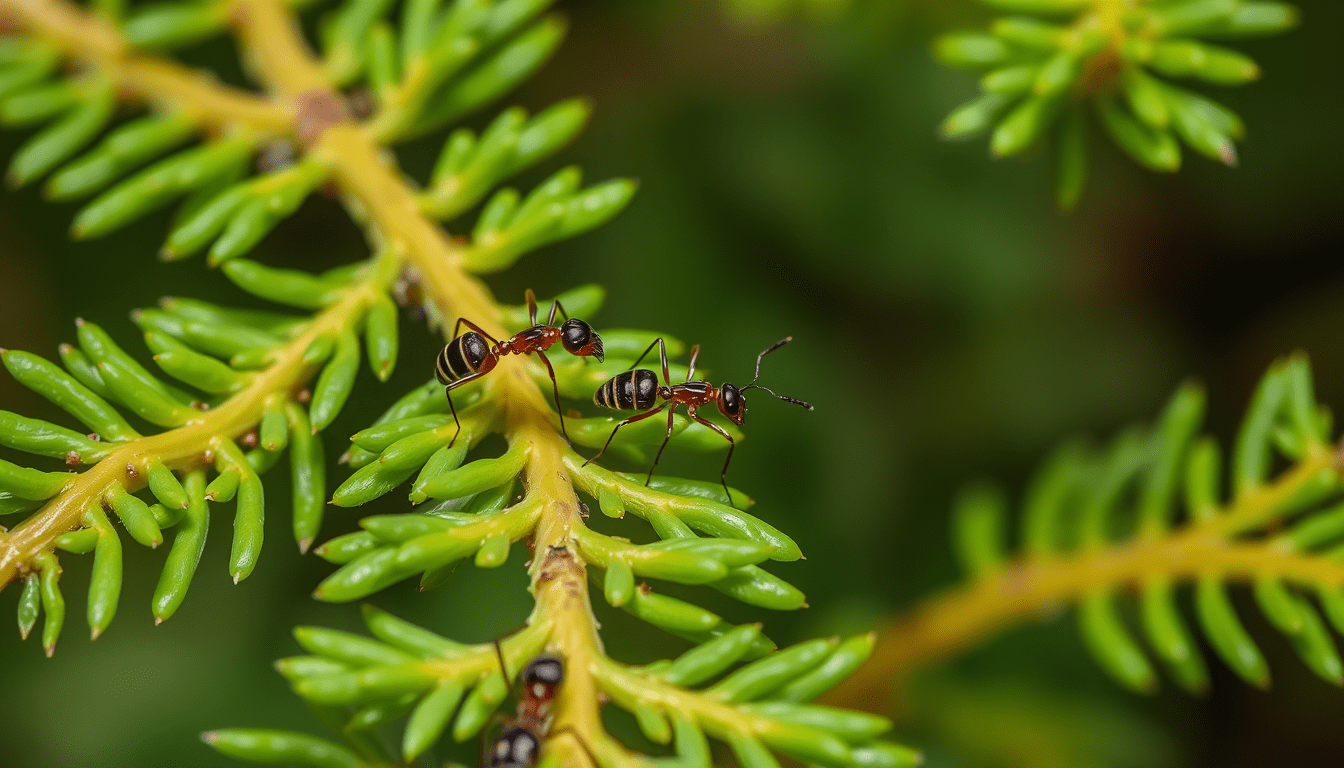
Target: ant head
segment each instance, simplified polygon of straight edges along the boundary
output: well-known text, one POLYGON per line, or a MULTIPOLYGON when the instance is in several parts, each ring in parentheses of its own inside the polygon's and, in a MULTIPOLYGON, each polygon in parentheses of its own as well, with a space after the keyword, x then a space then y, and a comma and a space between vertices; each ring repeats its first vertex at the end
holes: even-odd
POLYGON ((563 680, 564 674, 564 667, 563 660, 558 656, 547 654, 533 659, 525 668, 523 674, 524 689, 527 696, 536 698, 542 701, 547 701, 553 696, 554 690, 563 680))
POLYGON ((489 757, 489 765, 493 768, 524 768, 535 765, 541 748, 541 739, 531 728, 521 725, 516 725, 506 729, 493 743, 489 757))
POLYGON ((725 383, 720 387, 716 405, 721 413, 736 425, 740 426, 744 423, 746 409, 745 404, 745 398, 737 387, 729 383, 725 383))
POLYGON ((743 393, 751 388, 760 389, 779 399, 802 407, 809 411, 814 409, 812 405, 802 400, 786 396, 778 395, 768 388, 756 383, 759 378, 761 362, 765 356, 792 340, 792 336, 786 337, 760 353, 756 362, 755 376, 749 384, 739 389, 726 384, 721 389, 719 405, 721 411, 740 426, 745 415, 745 401, 743 393), (733 397, 737 401, 740 412, 735 419, 729 411, 725 409, 726 393, 731 388, 733 397))
POLYGON ((572 354, 579 356, 592 356, 599 362, 604 361, 604 351, 600 336, 593 330, 589 324, 582 320, 572 318, 565 321, 560 327, 561 341, 565 349, 572 354))

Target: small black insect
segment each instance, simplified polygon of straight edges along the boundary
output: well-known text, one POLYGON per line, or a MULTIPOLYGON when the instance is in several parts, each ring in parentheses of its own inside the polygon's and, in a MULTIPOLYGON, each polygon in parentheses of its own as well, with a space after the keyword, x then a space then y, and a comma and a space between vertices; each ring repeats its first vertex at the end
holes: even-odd
POLYGON ((629 369, 607 381, 594 394, 594 404, 616 410, 638 410, 646 412, 623 420, 616 425, 600 452, 584 464, 594 461, 603 454, 621 427, 652 417, 669 406, 667 432, 646 478, 646 486, 673 431, 673 416, 678 406, 686 406, 688 417, 720 434, 730 445, 721 473, 721 481, 731 506, 732 500, 726 481, 726 474, 735 446, 734 440, 728 432, 696 413, 700 407, 712 404, 733 423, 740 426, 744 423, 746 412, 745 391, 759 388, 782 400, 813 411, 813 406, 805 401, 777 394, 757 382, 763 357, 791 341, 792 337, 786 337, 760 353, 757 358, 755 376, 749 384, 739 388, 729 382, 717 387, 706 381, 693 379, 700 345, 692 347, 686 381, 673 385, 670 380, 666 346, 661 338, 654 340, 629 369), (662 369, 662 386, 653 370, 635 368, 655 346, 659 347, 662 369))
POLYGON ((495 339, 478 325, 465 318, 459 318, 454 329, 454 338, 438 353, 435 376, 443 384, 453 417, 458 429, 449 445, 454 443, 461 427, 451 396, 452 390, 484 376, 495 368, 501 357, 510 354, 536 354, 545 365, 552 381, 556 408, 560 415, 561 432, 567 436, 554 370, 545 353, 558 341, 565 350, 577 356, 594 358, 601 363, 605 357, 599 334, 585 321, 568 316, 558 299, 553 302, 545 325, 537 323, 537 306, 534 292, 529 288, 525 294, 529 312, 530 327, 501 342, 495 339), (561 326, 554 325, 557 312, 565 318, 561 326), (459 335, 461 326, 465 325, 471 330, 459 335))
MULTIPOLYGON (((538 763, 544 741, 564 733, 572 735, 588 755, 594 767, 598 764, 577 732, 567 728, 552 732, 553 715, 550 710, 551 702, 564 679, 565 668, 562 658, 553 654, 544 654, 533 659, 524 669, 521 681, 523 686, 514 718, 505 724, 503 731, 494 740, 483 757, 490 768, 530 768, 538 763)), ((509 679, 502 651, 496 641, 496 651, 505 679, 509 679)))

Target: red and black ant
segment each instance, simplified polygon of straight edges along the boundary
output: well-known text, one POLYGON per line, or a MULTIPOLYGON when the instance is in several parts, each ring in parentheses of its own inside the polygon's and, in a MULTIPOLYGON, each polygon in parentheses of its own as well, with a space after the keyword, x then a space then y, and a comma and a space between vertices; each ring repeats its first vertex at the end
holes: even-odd
POLYGON ((673 416, 678 406, 685 405, 690 418, 715 431, 727 440, 730 447, 721 472, 721 481, 731 506, 732 498, 726 482, 726 474, 735 446, 734 440, 726 430, 697 414, 698 408, 712 403, 735 425, 741 426, 745 420, 746 407, 744 391, 755 388, 763 390, 781 400, 812 410, 813 406, 805 401, 777 394, 756 382, 759 378, 761 362, 764 356, 791 341, 792 337, 786 337, 757 355, 755 376, 749 384, 740 388, 728 382, 717 388, 707 381, 693 379, 700 345, 692 347, 686 381, 673 385, 670 380, 666 347, 661 338, 655 340, 628 370, 607 381, 594 395, 594 404, 616 410, 644 410, 648 412, 618 422, 600 452, 584 464, 594 461, 603 454, 621 427, 652 417, 669 406, 667 432, 646 478, 647 486, 673 431, 673 416), (664 386, 659 386, 654 371, 635 368, 654 347, 659 346, 664 386), (649 411, 660 398, 664 403, 649 411))
POLYGON ((459 318, 454 329, 454 338, 439 353, 436 364, 436 378, 447 387, 445 391, 457 429, 450 446, 454 443, 461 428, 451 396, 452 390, 484 376, 494 369, 502 356, 510 354, 536 354, 545 365, 552 381, 556 408, 560 415, 561 432, 567 437, 554 369, 544 353, 558 341, 571 354, 603 361, 604 355, 601 337, 585 321, 568 316, 558 299, 554 301, 545 324, 537 324, 537 306, 534 292, 530 288, 525 293, 531 326, 501 343, 469 319, 459 318), (566 319, 558 328, 554 323, 557 311, 566 319), (465 334, 457 335, 464 324, 472 329, 465 334))
MULTIPOLYGON (((564 662, 558 655, 544 654, 527 663, 522 676, 523 689, 514 719, 507 722, 501 734, 492 742, 485 765, 495 768, 530 768, 536 765, 539 759, 543 741, 567 732, 573 736, 595 767, 598 763, 577 732, 568 727, 551 732, 553 717, 550 711, 550 704, 564 678, 564 662)), ((510 680, 503 654, 498 641, 495 645, 501 671, 506 681, 510 680)))

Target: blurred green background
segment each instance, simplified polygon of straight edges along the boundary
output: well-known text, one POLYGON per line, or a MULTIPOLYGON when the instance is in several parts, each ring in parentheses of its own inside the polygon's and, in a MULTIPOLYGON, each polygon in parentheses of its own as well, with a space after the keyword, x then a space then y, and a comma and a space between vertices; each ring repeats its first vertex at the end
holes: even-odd
MULTIPOLYGON (((1312 353, 1321 400, 1344 408, 1344 181, 1343 5, 1329 0, 1302 3, 1304 26, 1283 38, 1238 44, 1263 65, 1262 82, 1216 95, 1247 118, 1250 134, 1235 172, 1192 157, 1175 177, 1143 172, 1103 141, 1093 141, 1094 172, 1079 212, 1062 218, 1051 207, 1049 160, 990 162, 983 141, 945 145, 934 138, 939 120, 974 92, 974 76, 939 68, 927 53, 932 36, 988 18, 974 0, 859 1, 834 19, 746 23, 717 2, 595 0, 565 4, 573 29, 556 59, 512 100, 535 110, 573 94, 593 96, 598 112, 578 144, 521 181, 525 188, 567 162, 582 163, 590 180, 632 175, 642 182, 632 207, 600 231, 534 254, 490 284, 508 302, 530 285, 543 296, 579 283, 602 282, 610 295, 596 326, 655 328, 706 347, 701 361, 716 377, 747 378, 755 352, 787 333, 796 341, 766 362, 766 384, 817 404, 812 414, 758 398, 730 479, 759 500, 755 511, 799 540, 809 559, 773 568, 807 592, 812 609, 780 616, 694 593, 735 622, 763 620, 776 642, 864 628, 956 578, 947 543, 947 508, 960 483, 972 477, 996 477, 1017 493, 1035 462, 1065 436, 1104 436, 1128 421, 1150 418, 1185 375, 1209 383, 1212 431, 1228 439, 1256 378, 1272 358, 1299 347, 1312 353)), ((65 557, 69 624, 54 660, 9 628, 0 633, 0 765, 21 768, 98 768, 230 765, 196 740, 200 731, 229 725, 319 729, 269 664, 298 650, 289 633, 296 623, 357 628, 357 608, 319 604, 308 593, 332 567, 297 553, 289 536, 284 462, 269 483, 268 548, 255 575, 238 587, 226 575, 227 508, 222 508, 190 596, 174 618, 155 629, 147 605, 165 553, 131 549, 119 618, 94 646, 82 623, 88 558, 65 557)), ((1170 689, 1144 700, 1113 686, 1086 656, 1068 615, 1011 632, 915 684, 899 727, 902 738, 927 748, 929 766, 1339 766, 1344 695, 1307 673, 1285 641, 1250 610, 1243 613, 1269 655, 1276 685, 1268 694, 1247 689, 1214 660, 1214 695, 1198 702, 1170 689)), ((101 323, 142 354, 128 311, 173 293, 247 304, 247 298, 197 260, 163 266, 154 259, 170 215, 163 213, 109 239, 73 245, 64 234, 74 207, 47 205, 29 189, 0 196, 0 345, 53 355, 78 315, 101 323)), ((447 586, 420 595, 406 582, 372 602, 458 639, 485 640, 520 626, 530 606, 518 547, 509 566, 486 573, 464 566, 447 586)), ((363 238, 332 200, 316 199, 264 242, 257 259, 312 269, 364 256, 363 238)), ((325 435, 330 453, 430 370, 437 338, 407 322, 400 370, 386 387, 364 376, 344 415, 325 435)), ((678 652, 684 645, 599 605, 611 655, 635 662, 678 652)), ((46 402, 0 377, 0 407, 58 419, 46 402)), ((324 536, 352 530, 359 515, 402 510, 395 494, 357 513, 331 509, 324 536)), ((712 479, 716 456, 672 456, 667 471, 712 479)), ((236 72, 231 45, 221 41, 193 52, 192 61, 236 72)), ((439 139, 404 149, 406 167, 426 172, 439 139)), ((17 589, 0 594, 0 617, 12 615, 17 589)), ((0 156, 8 157, 23 136, 1 134, 0 156)))

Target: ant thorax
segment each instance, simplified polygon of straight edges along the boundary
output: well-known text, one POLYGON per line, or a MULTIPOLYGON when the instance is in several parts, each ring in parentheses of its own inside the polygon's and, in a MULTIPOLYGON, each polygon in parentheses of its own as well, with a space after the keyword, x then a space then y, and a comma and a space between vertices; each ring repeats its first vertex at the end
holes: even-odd
POLYGON ((522 331, 498 345, 498 354, 527 354, 537 351, 544 351, 548 349, 559 339, 559 331, 554 327, 538 324, 522 331))

